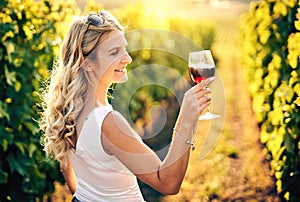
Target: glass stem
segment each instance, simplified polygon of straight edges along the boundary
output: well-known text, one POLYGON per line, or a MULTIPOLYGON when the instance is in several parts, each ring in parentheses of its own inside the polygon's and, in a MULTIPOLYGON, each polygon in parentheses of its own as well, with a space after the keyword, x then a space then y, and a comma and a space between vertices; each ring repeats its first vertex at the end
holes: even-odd
POLYGON ((210 104, 207 108, 207 112, 210 113, 210 104))

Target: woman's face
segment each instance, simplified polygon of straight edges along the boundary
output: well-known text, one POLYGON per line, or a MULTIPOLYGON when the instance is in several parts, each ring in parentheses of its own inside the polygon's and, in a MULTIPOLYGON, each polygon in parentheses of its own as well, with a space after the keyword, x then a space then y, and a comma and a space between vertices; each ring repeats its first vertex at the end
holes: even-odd
POLYGON ((128 77, 126 68, 127 64, 131 63, 132 60, 126 50, 127 42, 123 32, 116 30, 110 33, 106 36, 105 36, 104 40, 88 57, 91 62, 92 60, 95 67, 94 70, 99 83, 105 85, 109 85, 112 83, 121 83, 127 81, 128 77))

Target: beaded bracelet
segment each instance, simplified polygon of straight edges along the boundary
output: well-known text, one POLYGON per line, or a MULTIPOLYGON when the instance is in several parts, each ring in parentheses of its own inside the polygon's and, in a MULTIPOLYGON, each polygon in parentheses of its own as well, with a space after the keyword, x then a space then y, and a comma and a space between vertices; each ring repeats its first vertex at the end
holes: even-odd
POLYGON ((191 146, 192 150, 194 150, 195 149, 194 142, 193 140, 186 139, 178 133, 178 132, 174 127, 173 129, 174 133, 182 140, 187 144, 191 146))

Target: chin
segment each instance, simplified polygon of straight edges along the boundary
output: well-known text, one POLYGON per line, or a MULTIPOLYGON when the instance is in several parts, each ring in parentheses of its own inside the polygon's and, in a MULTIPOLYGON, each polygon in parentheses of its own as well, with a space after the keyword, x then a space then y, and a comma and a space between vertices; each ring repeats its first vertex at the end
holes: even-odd
POLYGON ((119 80, 115 83, 124 83, 128 80, 128 76, 126 75, 124 76, 119 80))

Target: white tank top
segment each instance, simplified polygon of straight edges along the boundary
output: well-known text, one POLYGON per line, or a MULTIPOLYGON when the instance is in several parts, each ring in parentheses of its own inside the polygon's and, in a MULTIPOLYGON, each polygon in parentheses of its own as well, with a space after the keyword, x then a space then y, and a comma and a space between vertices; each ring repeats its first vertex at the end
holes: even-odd
POLYGON ((107 114, 113 110, 111 106, 105 107, 97 107, 88 115, 84 123, 79 137, 77 141, 76 151, 69 151, 69 157, 74 169, 77 181, 76 190, 75 194, 76 198, 82 202, 122 202, 126 201, 135 202, 140 202, 144 200, 138 185, 136 177, 113 155, 109 155, 103 150, 101 139, 101 133, 102 123, 107 114))

